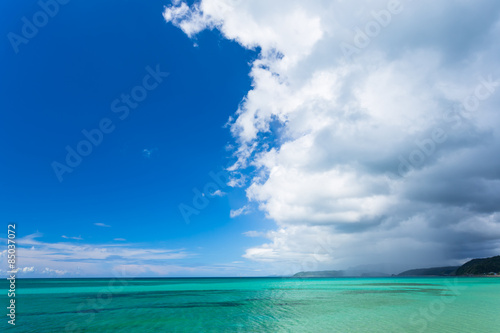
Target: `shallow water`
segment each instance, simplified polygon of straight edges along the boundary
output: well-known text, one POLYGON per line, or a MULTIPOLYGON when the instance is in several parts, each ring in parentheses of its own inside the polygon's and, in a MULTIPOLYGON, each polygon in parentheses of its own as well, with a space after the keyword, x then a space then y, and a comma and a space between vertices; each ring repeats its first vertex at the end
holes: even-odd
MULTIPOLYGON (((17 332, 231 332, 460 332, 500 332, 500 278, 339 278, 325 279, 257 278, 189 278, 185 279, 23 279, 17 281, 16 300, 16 327, 7 324, 8 317, 4 315, 0 327, 17 332)), ((9 305, 6 292, 0 296, 1 304, 9 305)))

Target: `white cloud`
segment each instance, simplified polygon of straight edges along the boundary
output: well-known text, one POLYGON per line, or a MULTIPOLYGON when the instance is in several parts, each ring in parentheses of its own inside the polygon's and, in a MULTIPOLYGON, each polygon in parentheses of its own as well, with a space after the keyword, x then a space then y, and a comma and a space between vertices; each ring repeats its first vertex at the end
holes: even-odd
POLYGON ((143 157, 148 158, 148 159, 152 157, 153 154, 157 151, 158 151, 158 148, 152 148, 148 149, 143 149, 142 153, 143 155, 143 157))
POLYGON ((126 239, 122 238, 114 238, 115 241, 126 241, 126 239))
MULTIPOLYGON (((53 269, 46 267, 43 269, 39 269, 34 266, 29 266, 31 267, 19 267, 14 270, 17 274, 25 275, 29 277, 33 276, 34 274, 38 274, 40 277, 40 274, 45 275, 45 277, 50 276, 58 276, 62 275, 67 274, 67 271, 61 270, 53 269)), ((0 274, 5 274, 8 272, 6 271, 0 270, 0 274)))
POLYGON ((41 274, 52 275, 64 275, 68 273, 67 271, 63 270, 52 269, 47 267, 45 267, 41 272, 41 274))
POLYGON ((94 223, 94 225, 102 227, 110 227, 112 226, 102 223, 94 223))
POLYGON ((250 213, 250 208, 246 205, 238 209, 234 210, 230 210, 230 217, 233 218, 241 215, 245 215, 249 213, 250 213))
POLYGON ((226 195, 226 193, 221 191, 222 190, 218 190, 214 191, 211 195, 211 196, 215 196, 222 197, 226 195))
POLYGON ((61 237, 65 239, 81 240, 82 240, 84 239, 80 236, 76 237, 76 236, 71 237, 71 236, 62 235, 61 237))
POLYGON ((267 234, 263 232, 253 231, 246 231, 248 232, 244 232, 243 234, 248 237, 265 237, 266 235, 267 234))
POLYGON ((22 271, 24 273, 34 272, 35 268, 36 267, 32 266, 30 267, 24 267, 21 269, 19 270, 22 271))
MULTIPOLYGON (((390 260, 412 264, 449 263, 469 257, 493 255, 500 252, 499 232, 500 170, 499 90, 500 70, 498 55, 500 51, 500 2, 486 0, 479 7, 474 1, 401 1, 401 10, 394 11, 387 22, 378 23, 390 8, 389 1, 271 1, 205 0, 191 8, 179 1, 164 10, 165 19, 179 27, 191 38, 204 29, 219 29, 226 38, 235 40, 247 48, 261 47, 260 57, 253 62, 250 74, 254 84, 229 123, 236 142, 234 149, 238 162, 228 170, 249 176, 235 186, 247 184, 247 197, 277 223, 276 231, 267 234, 270 242, 247 250, 245 257, 259 262, 288 263, 306 262, 312 258, 320 268, 390 260), (345 43, 359 48, 352 58, 345 58, 345 43), (272 130, 276 140, 273 144, 261 139, 272 130), (376 33, 365 30, 378 24, 380 29, 376 33)), ((247 211, 243 208, 231 212, 231 218, 247 211)))

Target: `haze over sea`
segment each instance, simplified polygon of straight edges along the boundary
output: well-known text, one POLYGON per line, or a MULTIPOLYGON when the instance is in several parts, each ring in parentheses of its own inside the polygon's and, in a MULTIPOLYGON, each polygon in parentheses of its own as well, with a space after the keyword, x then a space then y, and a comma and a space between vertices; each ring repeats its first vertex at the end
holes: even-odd
POLYGON ((8 329, 18 332, 267 332, 500 332, 500 296, 500 279, 494 278, 337 278, 305 279, 283 278, 172 278, 168 279, 23 279, 18 281, 16 326, 8 329))

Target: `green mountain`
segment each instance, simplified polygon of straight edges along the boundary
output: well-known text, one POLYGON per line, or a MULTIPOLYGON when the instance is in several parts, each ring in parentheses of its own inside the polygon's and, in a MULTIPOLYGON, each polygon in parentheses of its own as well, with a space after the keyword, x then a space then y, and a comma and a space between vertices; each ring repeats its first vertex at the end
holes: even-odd
MULTIPOLYGON (((480 275, 486 275, 490 273, 495 273, 500 275, 500 256, 495 256, 495 257, 479 259, 473 259, 461 266, 453 266, 413 269, 397 274, 397 276, 447 276, 480 275)), ((388 274, 373 272, 366 272, 362 270, 351 270, 311 271, 305 271, 294 274, 293 277, 304 278, 317 278, 340 277, 350 277, 354 276, 369 277, 379 277, 388 276, 388 274)))
POLYGON ((495 273, 500 274, 500 256, 495 256, 495 257, 480 259, 475 259, 471 260, 463 265, 457 269, 456 274, 457 276, 464 275, 481 275, 488 274, 491 272, 495 273))
POLYGON ((414 269, 405 271, 397 275, 398 276, 446 276, 455 275, 456 270, 461 266, 448 266, 446 267, 436 267, 432 268, 414 269))

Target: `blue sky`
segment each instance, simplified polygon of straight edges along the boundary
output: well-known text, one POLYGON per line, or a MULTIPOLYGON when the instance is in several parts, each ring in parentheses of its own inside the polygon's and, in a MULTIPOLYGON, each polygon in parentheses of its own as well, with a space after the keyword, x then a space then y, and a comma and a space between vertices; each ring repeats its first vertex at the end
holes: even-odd
MULTIPOLYGON (((154 248, 184 249, 195 254, 185 265, 209 265, 240 260, 245 248, 253 242, 242 234, 252 222, 253 218, 230 219, 230 211, 244 205, 244 194, 228 187, 220 188, 227 196, 211 198, 208 206, 186 224, 178 208, 181 203, 191 204, 194 187, 201 188, 211 180, 209 172, 219 172, 232 161, 225 148, 232 138, 224 125, 250 87, 249 64, 258 54, 222 37, 217 31, 207 31, 196 38, 197 47, 177 28, 165 22, 162 16, 163 1, 148 1, 107 2, 99 5, 74 1, 60 7, 59 13, 26 44, 20 44, 16 55, 7 37, 3 39, 2 51, 1 122, 2 149, 0 207, 3 222, 17 222, 18 238, 40 232, 37 240, 48 243, 105 244, 111 243, 144 244, 154 248), (104 135, 101 143, 70 173, 64 173, 60 183, 51 165, 54 160, 64 164, 67 144, 75 150, 78 143, 85 138, 81 131, 96 129, 103 118, 112 120, 115 131, 104 135), (123 121, 111 109, 111 102, 139 84, 148 73, 146 66, 170 73, 123 121), (101 223, 111 227, 101 227, 94 224, 101 223)), ((35 1, 18 3, 2 3, 2 13, 10 13, 2 22, 2 31, 21 32, 21 17, 35 14, 40 8, 35 1)))
MULTIPOLYGON (((371 264, 379 271, 394 273, 410 268, 461 264, 471 258, 500 254, 500 134, 499 130, 500 82, 500 3, 496 1, 422 1, 398 0, 314 1, 286 0, 119 1, 94 2, 44 0, 18 3, 3 2, 0 104, 0 145, 3 159, 0 165, 0 213, 3 222, 18 224, 19 268, 22 276, 223 276, 289 274, 302 270, 341 269, 371 264), (217 188, 210 174, 223 172, 228 178, 217 188)), ((3 262, 7 252, 0 250, 3 262)))

